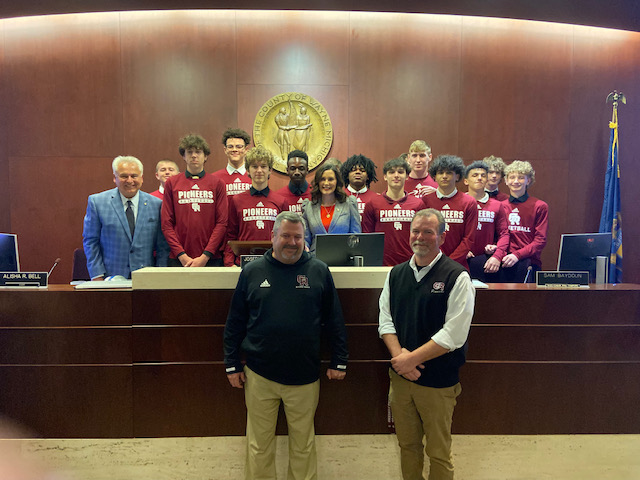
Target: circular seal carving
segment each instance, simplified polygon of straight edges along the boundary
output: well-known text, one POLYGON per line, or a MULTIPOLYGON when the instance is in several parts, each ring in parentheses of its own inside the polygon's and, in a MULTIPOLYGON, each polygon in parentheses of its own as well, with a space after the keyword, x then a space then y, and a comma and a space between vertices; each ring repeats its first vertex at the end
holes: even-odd
POLYGON ((259 110, 254 121, 253 134, 255 146, 261 145, 271 151, 275 158, 273 169, 286 174, 287 166, 286 162, 289 152, 296 149, 306 152, 309 158, 309 171, 318 166, 326 157, 331 147, 333 139, 333 131, 328 112, 318 101, 306 94, 295 92, 287 92, 275 96, 268 100, 259 110))

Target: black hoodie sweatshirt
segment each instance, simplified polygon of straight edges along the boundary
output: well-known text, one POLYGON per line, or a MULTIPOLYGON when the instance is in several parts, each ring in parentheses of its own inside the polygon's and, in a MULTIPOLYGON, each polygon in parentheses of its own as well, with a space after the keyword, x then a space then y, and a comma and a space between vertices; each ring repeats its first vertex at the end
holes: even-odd
POLYGON ((268 250, 263 257, 248 264, 241 273, 233 297, 225 328, 224 339, 226 374, 242 372, 240 350, 245 352, 247 366, 256 373, 272 381, 287 385, 304 385, 318 380, 320 369, 320 349, 322 328, 326 329, 332 348, 330 369, 345 370, 348 357, 346 333, 340 301, 327 265, 304 252, 299 261, 291 265, 281 263, 272 256, 272 250, 268 250))

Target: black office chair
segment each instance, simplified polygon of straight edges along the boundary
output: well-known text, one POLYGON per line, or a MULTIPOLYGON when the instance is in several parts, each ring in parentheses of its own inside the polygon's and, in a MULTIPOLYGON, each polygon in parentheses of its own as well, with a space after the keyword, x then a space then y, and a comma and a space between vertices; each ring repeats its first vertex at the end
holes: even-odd
POLYGON ((87 262, 85 254, 83 248, 76 248, 73 253, 72 272, 72 281, 87 281, 91 280, 87 267, 87 262))

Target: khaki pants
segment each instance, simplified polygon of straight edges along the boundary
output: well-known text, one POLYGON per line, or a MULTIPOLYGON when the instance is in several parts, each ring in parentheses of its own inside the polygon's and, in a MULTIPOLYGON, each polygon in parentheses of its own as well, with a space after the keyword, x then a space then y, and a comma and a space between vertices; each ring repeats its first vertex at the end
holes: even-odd
POLYGON ((451 425, 456 399, 461 392, 460 383, 448 388, 432 388, 418 385, 403 378, 390 369, 390 385, 389 398, 396 429, 396 434, 401 451, 401 467, 404 480, 423 480, 424 452, 430 459, 429 480, 453 480, 453 466, 451 454, 451 425), (423 446, 423 436, 427 441, 423 446))
POLYGON ((245 399, 247 410, 247 451, 245 473, 246 480, 276 480, 275 458, 276 450, 276 438, 275 434, 279 405, 283 402, 288 427, 289 457, 288 480, 315 480, 317 476, 317 461, 314 430, 314 419, 319 397, 319 381, 304 385, 284 385, 268 380, 245 367, 246 380, 245 389, 245 399))

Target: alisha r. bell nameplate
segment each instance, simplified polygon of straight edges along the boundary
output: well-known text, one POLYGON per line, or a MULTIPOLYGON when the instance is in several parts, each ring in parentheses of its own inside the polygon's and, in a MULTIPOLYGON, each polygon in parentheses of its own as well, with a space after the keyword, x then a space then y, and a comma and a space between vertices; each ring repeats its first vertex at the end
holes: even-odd
POLYGON ((0 272, 0 287, 40 287, 42 288, 47 287, 48 281, 48 272, 0 272))

